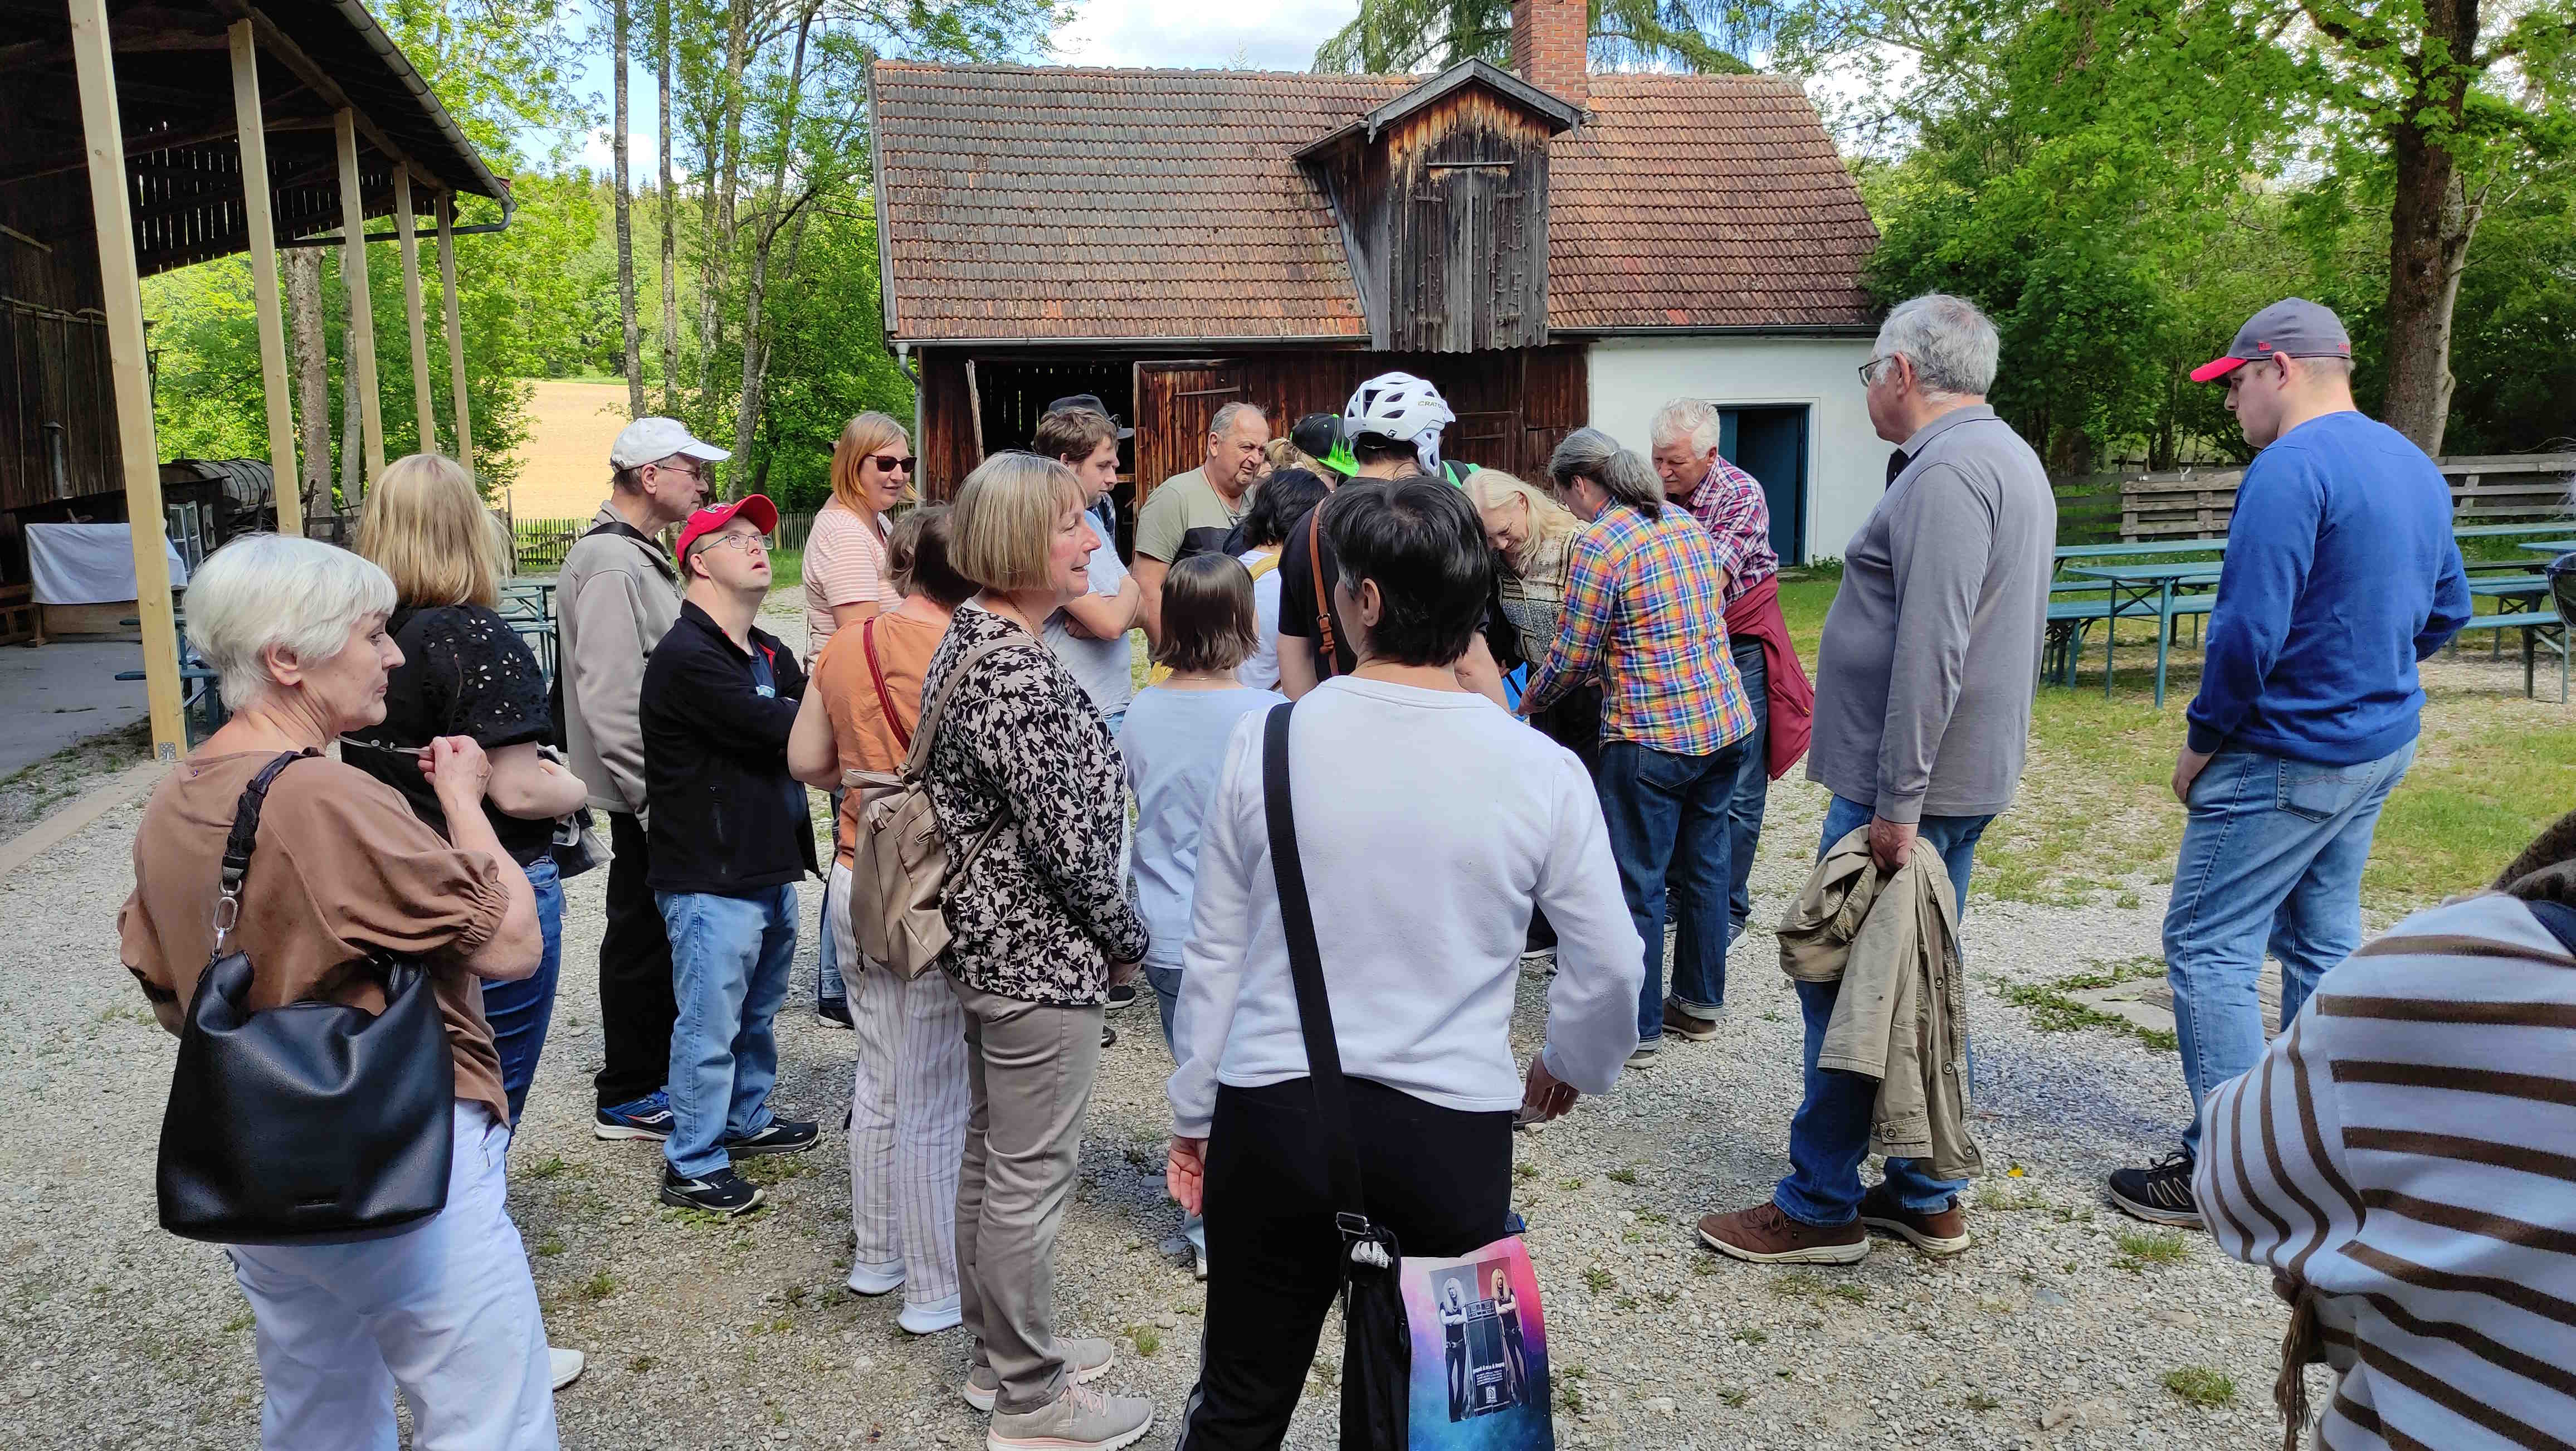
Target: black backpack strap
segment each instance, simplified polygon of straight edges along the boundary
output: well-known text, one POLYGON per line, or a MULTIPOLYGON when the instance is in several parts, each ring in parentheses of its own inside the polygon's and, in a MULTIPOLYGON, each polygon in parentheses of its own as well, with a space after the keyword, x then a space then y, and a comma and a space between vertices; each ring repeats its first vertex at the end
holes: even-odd
POLYGON ((668 580, 677 583, 679 578, 676 564, 658 540, 622 520, 613 519, 595 526, 580 537, 587 538, 605 534, 628 538, 647 546, 649 557, 657 570, 668 580))
POLYGON ((256 835, 265 798, 275 778, 292 762, 321 753, 308 747, 305 751, 282 753, 261 770, 241 793, 221 860, 216 927, 216 950, 219 955, 225 938, 238 920, 240 895, 255 847, 256 835))
POLYGON ((1293 705, 1273 706, 1265 721, 1263 768, 1265 808, 1272 864, 1317 1109, 1316 1125, 1328 1166, 1337 1224, 1350 1246, 1375 1238, 1367 1216, 1349 1105, 1297 842, 1289 779, 1288 732, 1293 705))

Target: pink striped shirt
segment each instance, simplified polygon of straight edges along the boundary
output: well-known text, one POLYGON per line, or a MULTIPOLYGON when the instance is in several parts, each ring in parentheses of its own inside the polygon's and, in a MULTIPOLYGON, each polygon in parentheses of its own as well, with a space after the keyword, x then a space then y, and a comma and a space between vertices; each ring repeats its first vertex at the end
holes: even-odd
POLYGON ((836 629, 834 606, 875 601, 884 609, 901 602, 887 572, 886 531, 882 521, 873 525, 834 499, 817 513, 804 555, 803 580, 808 638, 804 654, 807 660, 815 660, 836 629))

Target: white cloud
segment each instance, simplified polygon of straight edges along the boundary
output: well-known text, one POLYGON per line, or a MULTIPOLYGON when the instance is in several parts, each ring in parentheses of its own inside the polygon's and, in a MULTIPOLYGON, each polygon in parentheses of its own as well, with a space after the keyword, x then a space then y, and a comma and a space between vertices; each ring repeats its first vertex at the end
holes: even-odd
POLYGON ((1202 67, 1300 71, 1311 69, 1315 48, 1358 13, 1356 0, 1287 0, 1246 13, 1200 0, 1088 0, 1077 18, 1055 34, 1059 62, 1071 64, 1143 67, 1202 67))
MULTIPOLYGON (((659 141, 651 131, 629 131, 630 182, 640 190, 652 183, 657 164, 659 141)), ((613 132, 605 126, 592 131, 584 138, 581 163, 603 177, 609 175, 613 164, 612 147, 613 132)), ((675 176, 684 171, 675 153, 675 176)))

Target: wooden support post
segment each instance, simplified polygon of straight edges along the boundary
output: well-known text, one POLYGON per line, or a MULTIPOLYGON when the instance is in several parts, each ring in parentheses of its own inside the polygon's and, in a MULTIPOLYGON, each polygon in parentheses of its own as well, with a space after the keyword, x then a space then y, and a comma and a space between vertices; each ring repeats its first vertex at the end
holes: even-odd
POLYGON ((245 18, 228 28, 239 145, 244 178, 245 214, 250 244, 256 318, 263 379, 278 533, 302 536, 301 494, 288 385, 272 206, 253 23, 245 18))
POLYGON ((418 263, 417 237, 409 171, 398 165, 395 171, 394 190, 397 234, 404 288, 417 425, 417 452, 436 451, 435 425, 425 328, 423 292, 418 263))
MULTIPOLYGON (((364 205, 357 159, 354 113, 344 108, 335 114, 344 238, 343 278, 349 301, 347 365, 353 369, 360 400, 366 484, 370 485, 382 473, 385 463, 371 298, 367 270, 364 205)), ((346 501, 353 507, 360 501, 346 501)))
POLYGON ((457 460, 471 473, 474 465, 466 371, 462 340, 453 241, 455 192, 449 189, 441 193, 438 204, 438 252, 442 283, 445 332, 450 367, 457 460))
POLYGON ((135 566, 142 650, 154 748, 158 759, 175 762, 186 748, 175 624, 165 550, 165 530, 125 152, 117 97, 106 0, 67 0, 108 333, 111 377, 135 566))

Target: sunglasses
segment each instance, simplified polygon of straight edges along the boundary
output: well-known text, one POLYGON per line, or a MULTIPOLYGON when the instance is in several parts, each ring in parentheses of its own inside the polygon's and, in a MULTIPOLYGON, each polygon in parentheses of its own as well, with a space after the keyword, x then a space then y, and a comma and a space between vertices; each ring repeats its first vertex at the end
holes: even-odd
POLYGON ((914 460, 910 458, 884 454, 870 455, 867 461, 875 466, 880 472, 893 473, 899 472, 909 474, 913 468, 914 460))

